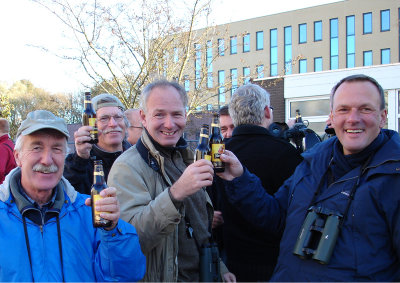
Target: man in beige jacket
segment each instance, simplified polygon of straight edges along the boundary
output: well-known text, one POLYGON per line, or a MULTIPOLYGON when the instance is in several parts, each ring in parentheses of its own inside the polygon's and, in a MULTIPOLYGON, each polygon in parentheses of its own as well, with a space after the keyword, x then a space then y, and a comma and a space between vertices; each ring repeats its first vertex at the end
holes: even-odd
MULTIPOLYGON (((193 163, 193 155, 182 136, 186 123, 186 116, 187 96, 185 90, 177 83, 163 80, 154 82, 145 87, 141 95, 141 119, 144 130, 142 136, 135 145, 120 156, 113 165, 108 180, 109 185, 116 187, 118 191, 118 197, 121 204, 121 217, 137 228, 142 249, 147 259, 147 268, 144 280, 156 282, 165 281, 199 281, 199 248, 209 241, 213 211, 211 201, 203 188, 211 185, 213 178, 213 170, 211 162, 207 160, 200 160, 193 163)), ((236 278, 224 268, 221 268, 225 281, 234 282, 236 278)))

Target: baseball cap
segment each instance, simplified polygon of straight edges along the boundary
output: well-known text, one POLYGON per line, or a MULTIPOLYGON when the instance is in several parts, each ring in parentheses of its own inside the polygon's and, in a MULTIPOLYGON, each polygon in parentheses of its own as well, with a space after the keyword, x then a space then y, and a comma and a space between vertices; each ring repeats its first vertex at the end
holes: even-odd
POLYGON ((111 94, 105 93, 101 94, 100 94, 92 98, 92 104, 95 111, 103 107, 108 107, 110 106, 115 107, 119 107, 123 112, 125 109, 125 107, 117 97, 111 94))
POLYGON ((21 124, 17 132, 17 138, 21 135, 25 136, 42 129, 53 129, 58 131, 64 135, 69 139, 69 133, 67 127, 67 125, 63 119, 56 116, 52 113, 46 110, 37 110, 29 113, 26 118, 21 124))

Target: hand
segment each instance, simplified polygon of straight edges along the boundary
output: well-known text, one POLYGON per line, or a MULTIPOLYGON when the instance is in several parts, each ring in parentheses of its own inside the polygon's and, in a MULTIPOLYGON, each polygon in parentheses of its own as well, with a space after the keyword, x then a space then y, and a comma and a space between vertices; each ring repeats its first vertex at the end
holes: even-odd
POLYGON ((212 229, 214 229, 223 224, 224 222, 222 215, 222 212, 220 211, 214 211, 213 219, 212 224, 212 229))
MULTIPOLYGON (((101 212, 99 217, 112 221, 112 225, 109 227, 103 229, 107 230, 111 230, 115 228, 117 224, 120 217, 120 206, 116 194, 117 190, 113 187, 108 187, 100 192, 100 196, 103 198, 96 201, 96 210, 101 212)), ((88 198, 84 201, 87 206, 91 206, 91 200, 92 199, 88 198)))
POLYGON ((231 151, 227 150, 224 151, 224 152, 220 157, 223 162, 225 162, 225 168, 224 172, 220 173, 215 173, 222 179, 230 181, 237 177, 241 176, 243 173, 243 167, 239 160, 237 158, 231 151))
POLYGON ((91 150, 93 145, 87 142, 91 140, 90 135, 90 131, 94 128, 90 126, 81 126, 74 134, 76 152, 78 156, 84 159, 89 159, 91 150))
POLYGON ((209 160, 201 159, 189 165, 185 170, 179 179, 170 187, 170 192, 175 200, 182 201, 187 197, 195 193, 203 187, 211 186, 212 184, 214 171, 213 170, 212 164, 209 160))
POLYGON ((229 272, 224 274, 223 275, 223 281, 225 282, 229 282, 236 283, 236 278, 234 274, 229 272))

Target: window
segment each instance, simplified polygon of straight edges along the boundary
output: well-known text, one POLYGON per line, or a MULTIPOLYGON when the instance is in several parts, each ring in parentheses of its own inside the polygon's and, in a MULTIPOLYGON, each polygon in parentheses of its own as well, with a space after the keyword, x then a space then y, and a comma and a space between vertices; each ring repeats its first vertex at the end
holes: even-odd
POLYGON ((256 33, 256 50, 263 50, 264 46, 264 40, 263 31, 259 31, 257 32, 256 33))
POLYGON ((363 54, 363 66, 372 66, 373 63, 372 58, 372 51, 370 50, 368 51, 364 51, 363 54))
POLYGON ((218 70, 218 84, 219 88, 218 90, 219 96, 218 96, 220 105, 225 103, 225 72, 224 70, 220 70, 219 72, 218 70))
POLYGON ((231 78, 231 94, 232 96, 238 87, 238 82, 237 77, 238 79, 238 73, 236 68, 230 70, 231 78))
POLYGON ((318 21, 314 22, 314 41, 321 41, 322 39, 322 21, 318 21))
POLYGON ((189 79, 187 75, 185 75, 184 78, 184 87, 186 92, 188 92, 190 89, 189 79))
POLYGON ((355 67, 355 16, 347 16, 346 19, 346 66, 347 68, 351 68, 355 67))
POLYGON ((284 28, 284 46, 285 44, 284 54, 285 62, 284 60, 285 66, 285 74, 292 74, 292 27, 290 26, 288 26, 284 28))
POLYGON ((211 41, 207 41, 206 59, 207 69, 207 86, 208 88, 212 88, 213 87, 213 83, 212 66, 212 43, 211 41))
POLYGON ((381 64, 390 64, 390 50, 389 48, 387 49, 381 49, 381 64))
POLYGON ((195 46, 195 88, 198 89, 199 89, 200 85, 201 75, 200 77, 201 69, 201 45, 196 43, 194 46, 195 46))
POLYGON ((330 69, 333 70, 338 69, 339 65, 338 48, 338 19, 336 18, 334 19, 330 19, 330 69))
POLYGON ((306 43, 307 41, 307 24, 305 23, 303 24, 299 24, 299 44, 306 43))
POLYGON ((306 73, 307 71, 307 59, 300 59, 299 62, 299 73, 306 73))
POLYGON ((314 72, 322 71, 323 69, 323 64, 322 57, 315 57, 314 60, 314 72))
POLYGON ((230 36, 230 54, 237 54, 237 38, 236 36, 232 36, 231 38, 230 36))
POLYGON ((246 53, 244 52, 249 52, 250 50, 250 34, 247 34, 243 36, 243 52, 246 53))
POLYGON ((370 12, 368 13, 364 13, 363 16, 363 34, 368 34, 372 33, 372 13, 370 12))
POLYGON ((380 12, 381 16, 381 31, 390 31, 390 10, 383 10, 380 12))
POLYGON ((243 67, 243 77, 244 77, 243 81, 245 81, 242 83, 246 84, 250 82, 250 67, 243 67))
POLYGON ((224 56, 225 47, 224 46, 224 39, 218 39, 218 50, 219 56, 224 56))
POLYGON ((277 67, 278 59, 278 50, 277 41, 278 43, 277 34, 277 29, 271 29, 270 32, 270 76, 277 76, 278 74, 278 65, 277 67))
POLYGON ((257 73, 257 78, 263 78, 264 76, 264 65, 259 65, 256 67, 257 73))

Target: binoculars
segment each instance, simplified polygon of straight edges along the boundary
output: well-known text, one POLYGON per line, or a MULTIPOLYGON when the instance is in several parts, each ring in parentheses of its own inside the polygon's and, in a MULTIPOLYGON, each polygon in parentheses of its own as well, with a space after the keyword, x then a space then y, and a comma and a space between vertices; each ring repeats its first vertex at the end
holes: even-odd
POLYGON ((211 243, 202 246, 200 250, 200 282, 222 282, 220 273, 220 269, 219 254, 218 247, 215 243, 211 243))
POLYGON ((294 248, 293 253, 303 259, 312 259, 317 261, 322 264, 328 264, 334 249, 340 228, 340 223, 343 216, 339 213, 322 207, 311 207, 308 212, 299 234, 294 248))

